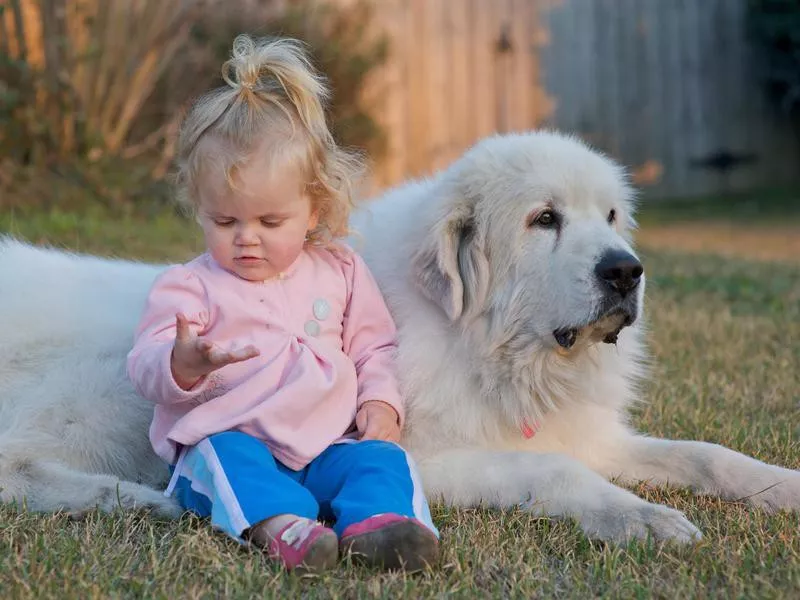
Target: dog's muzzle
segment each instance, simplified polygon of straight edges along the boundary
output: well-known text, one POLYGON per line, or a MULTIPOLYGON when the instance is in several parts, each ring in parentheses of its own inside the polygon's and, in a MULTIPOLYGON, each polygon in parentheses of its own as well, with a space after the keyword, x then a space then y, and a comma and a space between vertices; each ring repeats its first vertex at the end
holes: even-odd
POLYGON ((636 291, 641 282, 644 270, 640 261, 630 253, 622 250, 609 250, 602 255, 596 264, 594 272, 602 294, 602 300, 593 317, 584 324, 560 328, 553 331, 553 336, 560 349, 570 350, 582 334, 587 331, 591 338, 609 344, 615 344, 622 329, 633 324, 638 316, 639 307, 636 291))

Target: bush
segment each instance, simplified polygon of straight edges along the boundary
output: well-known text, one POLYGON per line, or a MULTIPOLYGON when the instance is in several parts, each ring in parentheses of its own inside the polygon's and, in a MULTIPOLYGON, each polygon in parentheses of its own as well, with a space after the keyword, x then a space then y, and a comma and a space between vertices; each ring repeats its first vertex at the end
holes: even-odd
POLYGON ((219 83, 219 70, 229 51, 236 33, 292 35, 310 44, 315 60, 330 79, 334 94, 331 116, 334 133, 341 143, 364 149, 376 157, 383 148, 382 133, 360 95, 371 72, 386 59, 386 42, 366 35, 371 19, 370 5, 363 1, 343 10, 314 0, 278 0, 189 0, 180 2, 116 0, 49 1, 22 0, 0 5, 0 71, 0 158, 6 157, 6 165, 0 164, 0 187, 13 169, 7 161, 36 168, 47 166, 61 178, 83 181, 90 172, 94 190, 106 188, 98 175, 105 167, 116 174, 112 204, 124 202, 126 188, 152 185, 141 180, 141 168, 131 169, 139 183, 118 179, 127 161, 147 162, 156 179, 164 176, 170 163, 178 119, 188 100, 210 85, 219 83), (80 166, 92 162, 90 170, 80 166))
POLYGON ((145 105, 188 36, 190 24, 199 5, 195 2, 104 0, 19 0, 2 4, 0 12, 4 27, 0 28, 0 72, 5 93, 0 97, 0 151, 26 163, 50 163, 85 156, 120 155, 131 141, 130 132, 145 105))
POLYGON ((204 66, 203 72, 214 77, 203 81, 203 87, 222 84, 218 68, 228 57, 233 39, 240 33, 248 33, 255 36, 282 35, 302 39, 309 45, 316 65, 328 78, 333 91, 333 101, 330 110, 330 118, 334 135, 341 144, 366 150, 372 158, 378 158, 385 150, 385 138, 382 130, 373 117, 373 107, 367 105, 362 93, 373 71, 384 63, 388 55, 388 44, 385 36, 374 36, 369 32, 373 14, 372 4, 367 1, 358 2, 346 9, 312 0, 294 0, 282 14, 270 13, 268 3, 263 2, 250 12, 229 15, 227 22, 222 22, 216 17, 198 21, 193 31, 193 40, 196 48, 210 48, 211 64, 204 66))

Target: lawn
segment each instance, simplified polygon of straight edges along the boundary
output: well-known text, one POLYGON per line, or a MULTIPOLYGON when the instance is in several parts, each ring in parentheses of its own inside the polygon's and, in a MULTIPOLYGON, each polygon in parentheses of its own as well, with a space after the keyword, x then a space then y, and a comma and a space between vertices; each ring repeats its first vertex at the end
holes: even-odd
MULTIPOLYGON (((521 511, 457 510, 435 505, 432 511, 444 537, 442 566, 423 575, 378 574, 345 566, 322 577, 301 578, 284 574, 257 555, 208 530, 206 524, 188 516, 177 522, 160 522, 146 516, 127 514, 92 514, 77 523, 62 515, 36 515, 0 507, 0 598, 104 598, 108 597, 187 598, 296 598, 588 597, 639 598, 793 598, 800 589, 800 514, 773 515, 711 498, 696 498, 681 490, 656 490, 641 485, 635 492, 685 511, 706 537, 696 546, 684 548, 647 542, 618 547, 588 542, 572 523, 532 518, 521 511)), ((800 218, 796 196, 778 210, 766 210, 751 198, 729 203, 645 208, 638 234, 648 275, 647 311, 656 369, 645 391, 647 402, 635 411, 634 424, 652 435, 717 442, 771 462, 800 469, 800 250, 800 218)), ((99 209, 83 215, 53 212, 30 214, 9 211, 0 217, 0 229, 40 243, 50 243, 82 251, 155 260, 184 260, 200 249, 192 224, 173 215, 161 215, 151 225, 132 214, 109 218, 99 209)))

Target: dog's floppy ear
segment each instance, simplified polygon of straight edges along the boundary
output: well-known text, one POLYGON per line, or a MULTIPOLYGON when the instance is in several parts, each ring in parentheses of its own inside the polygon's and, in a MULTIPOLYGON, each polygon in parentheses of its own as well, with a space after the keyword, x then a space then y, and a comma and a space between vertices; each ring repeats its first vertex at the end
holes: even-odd
POLYGON ((429 232, 421 247, 413 256, 413 269, 417 286, 426 297, 441 306, 451 321, 481 309, 486 299, 489 280, 489 264, 480 244, 471 208, 462 205, 455 207, 435 224, 429 232))

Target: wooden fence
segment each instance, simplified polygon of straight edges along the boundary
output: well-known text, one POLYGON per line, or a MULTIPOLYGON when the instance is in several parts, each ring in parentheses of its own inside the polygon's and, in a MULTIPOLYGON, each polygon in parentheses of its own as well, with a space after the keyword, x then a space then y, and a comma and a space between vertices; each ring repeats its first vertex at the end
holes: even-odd
POLYGON ((375 0, 377 26, 388 34, 392 48, 391 61, 376 78, 371 93, 380 106, 378 115, 389 135, 388 155, 375 167, 371 189, 375 191, 411 176, 424 175, 449 163, 474 141, 493 132, 525 129, 544 125, 578 133, 631 168, 650 196, 688 196, 800 181, 800 144, 794 132, 762 92, 752 50, 745 33, 745 0, 375 0))
POLYGON ((376 25, 390 37, 391 53, 389 61, 370 88, 371 101, 378 103, 377 115, 389 135, 387 156, 375 166, 372 185, 374 191, 412 176, 425 175, 450 163, 476 140, 494 132, 527 129, 539 124, 550 109, 551 103, 541 86, 536 46, 545 40, 539 17, 540 2, 536 0, 376 0, 376 25))
MULTIPOLYGON (((716 193, 775 184, 800 183, 800 144, 797 133, 764 94, 758 78, 759 69, 745 31, 747 0, 369 0, 375 6, 376 30, 388 35, 391 51, 388 64, 376 74, 365 92, 388 135, 388 152, 374 167, 368 190, 373 193, 410 177, 425 175, 447 165, 477 140, 492 133, 529 129, 543 125, 577 133, 630 167, 651 196, 681 196, 716 193)), ((152 49, 150 37, 172 46, 173 40, 189 34, 185 22, 162 18, 162 22, 179 24, 180 35, 164 35, 156 28, 133 41, 142 46, 143 83, 135 86, 138 97, 110 94, 98 83, 86 103, 102 121, 98 129, 111 137, 110 147, 121 140, 160 71, 147 56, 170 56, 152 49)), ((0 1, 0 7, 21 6, 25 10, 0 13, 6 33, 18 28, 11 17, 28 11, 33 3, 0 1)), ((29 44, 28 52, 33 63, 41 62, 48 49, 54 53, 66 50, 52 44, 29 44)), ((168 14, 193 3, 147 2, 168 14)), ((69 15, 89 1, 58 0, 69 15)), ((91 1, 123 16, 122 3, 91 1)), ((41 28, 27 34, 47 40, 58 39, 41 28)), ((111 67, 106 83, 127 74, 111 67)), ((120 29, 104 29, 113 38, 127 23, 119 18, 120 29)), ((275 11, 292 0, 272 0, 275 11)), ((347 5, 358 0, 319 0, 347 5)))
POLYGON ((563 0, 546 13, 544 25, 550 32, 550 45, 541 48, 544 88, 558 100, 552 121, 558 127, 578 132, 626 164, 641 168, 642 179, 655 177, 647 193, 651 196, 707 195, 800 181, 800 144, 796 132, 765 95, 759 80, 760 69, 746 31, 746 0, 563 0))

